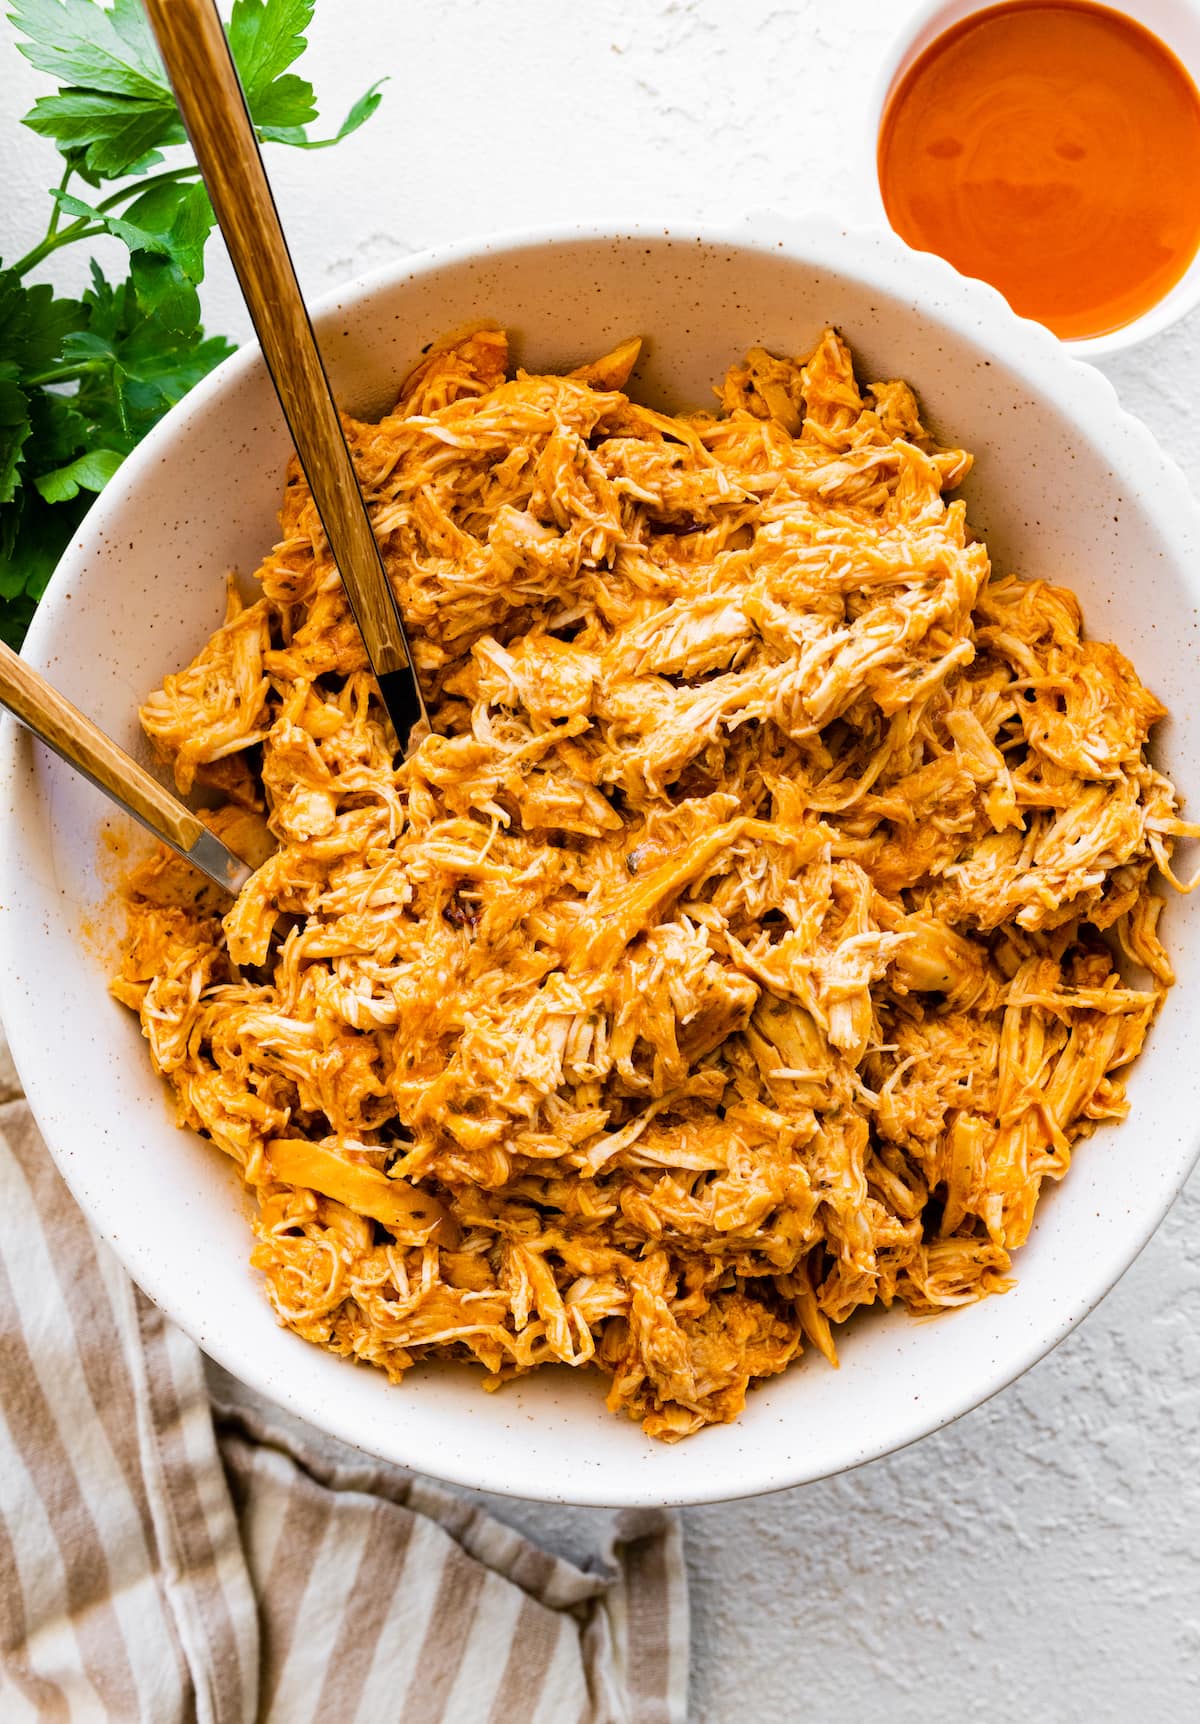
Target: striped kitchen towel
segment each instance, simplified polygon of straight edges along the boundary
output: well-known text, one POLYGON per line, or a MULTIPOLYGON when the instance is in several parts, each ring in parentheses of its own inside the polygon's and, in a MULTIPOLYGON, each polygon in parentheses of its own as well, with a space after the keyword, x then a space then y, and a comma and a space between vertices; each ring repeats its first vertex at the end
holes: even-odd
POLYGON ((213 1412, 199 1350, 135 1289, 107 1248, 94 1239, 53 1166, 23 1100, 0 1104, 0 1629, 0 1719, 133 1724, 382 1724, 685 1724, 687 1646, 686 1585, 677 1517, 656 1511, 622 1514, 592 1572, 540 1549, 463 1497, 317 1437, 269 1409, 213 1412))

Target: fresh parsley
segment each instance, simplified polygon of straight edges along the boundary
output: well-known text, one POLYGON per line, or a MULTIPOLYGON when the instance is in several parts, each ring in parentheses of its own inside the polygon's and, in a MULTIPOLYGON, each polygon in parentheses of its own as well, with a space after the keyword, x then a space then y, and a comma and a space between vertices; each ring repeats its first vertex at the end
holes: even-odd
MULTIPOLYGON (((17 647, 53 569, 92 500, 151 426, 233 348, 201 327, 198 291, 214 217, 139 0, 9 0, 24 57, 59 83, 56 93, 39 98, 22 123, 57 146, 63 162, 44 236, 25 255, 0 270, 0 636, 17 647), (50 286, 27 279, 56 251, 103 234, 122 240, 130 255, 127 278, 111 283, 93 262, 91 284, 78 300, 56 296, 50 286)), ((382 98, 375 84, 356 102, 337 132, 323 138, 308 135, 318 111, 312 85, 290 69, 304 52, 315 0, 234 0, 226 29, 259 139, 312 150, 337 142, 367 121, 382 98)))

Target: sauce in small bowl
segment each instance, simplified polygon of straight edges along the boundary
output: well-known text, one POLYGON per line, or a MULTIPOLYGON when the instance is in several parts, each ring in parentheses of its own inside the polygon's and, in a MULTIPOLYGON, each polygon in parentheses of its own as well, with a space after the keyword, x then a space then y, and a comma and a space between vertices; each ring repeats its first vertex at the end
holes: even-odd
POLYGON ((1159 303, 1186 274, 1200 246, 1200 94, 1182 63, 1160 39, 1127 15, 1081 0, 1011 0, 962 17, 932 41, 901 74, 886 103, 878 141, 878 182, 890 225, 913 247, 938 253, 964 272, 995 285, 1014 308, 1071 340, 1088 340, 1127 327, 1159 303))

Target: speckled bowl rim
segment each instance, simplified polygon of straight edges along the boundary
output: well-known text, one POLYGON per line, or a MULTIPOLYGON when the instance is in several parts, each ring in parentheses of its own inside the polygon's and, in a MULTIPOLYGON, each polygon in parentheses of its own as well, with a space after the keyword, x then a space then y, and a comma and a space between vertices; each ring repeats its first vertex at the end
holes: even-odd
MULTIPOLYGON (((1182 473, 1140 422, 1121 408, 1112 384, 1092 367, 1076 359, 1044 327, 1017 317, 994 289, 959 274, 937 256, 912 251, 888 229, 845 225, 824 214, 794 222, 758 211, 739 224, 716 226, 668 221, 578 223, 520 229, 434 248, 355 279, 313 304, 314 320, 354 307, 398 283, 483 257, 586 240, 625 246, 652 240, 772 253, 844 274, 890 295, 900 286, 941 328, 988 345, 1028 386, 1080 420, 1116 463, 1156 486, 1165 509, 1189 520, 1200 542, 1200 509, 1182 473)), ((1092 1274, 1046 1310, 1043 1322, 1030 1323, 1026 1342, 980 1368, 979 1377, 906 1409, 891 1402, 880 1431, 862 1433, 835 1465, 807 1466, 802 1457, 784 1469, 748 1466, 742 1451, 740 1474, 682 1488, 630 1475, 619 1487, 585 1476, 565 1491, 541 1486, 535 1478, 515 1479, 503 1448, 466 1466, 448 1460, 434 1444, 415 1452, 401 1434, 391 1449, 367 1443, 335 1402, 319 1404, 244 1354, 237 1335, 211 1326, 212 1312, 181 1307, 168 1263, 144 1255, 121 1229, 122 1207, 93 1195, 84 1212, 149 1297, 219 1363, 252 1388, 338 1440, 467 1488, 588 1506, 688 1505, 756 1496, 843 1472, 919 1441, 986 1401, 1046 1355, 1099 1303, 1152 1237, 1200 1155, 1200 1117, 1187 1147, 1163 1175, 1154 1202, 1130 1214, 1118 1237, 1092 1260, 1092 1274)), ((100 497, 50 583, 23 650, 31 663, 45 669, 52 655, 56 611, 86 562, 87 546, 113 533, 129 486, 159 462, 199 412, 262 360, 251 343, 223 363, 148 435, 100 497)), ((78 1197, 69 1156, 54 1127, 46 1127, 55 1072, 20 1013, 19 980, 6 960, 0 963, 0 1013, 31 1106, 63 1175, 78 1197)), ((0 794, 12 793, 28 741, 13 721, 0 714, 0 794)), ((19 874, 20 832, 11 818, 0 860, 0 952, 8 948, 9 881, 19 874)), ((1181 576, 1200 608, 1200 575, 1181 565, 1181 576)))

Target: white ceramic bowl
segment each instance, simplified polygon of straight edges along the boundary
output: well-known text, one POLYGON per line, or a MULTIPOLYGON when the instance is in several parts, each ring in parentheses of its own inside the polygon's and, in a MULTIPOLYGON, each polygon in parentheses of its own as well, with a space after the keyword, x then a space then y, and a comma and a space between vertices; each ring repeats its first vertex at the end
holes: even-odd
MULTIPOLYGON (((930 1321, 871 1316, 848 1327, 840 1373, 812 1357, 752 1394, 742 1419, 668 1449, 603 1409, 601 1378, 555 1368, 486 1396, 468 1367, 421 1367, 399 1388, 278 1328, 249 1267, 245 1205, 230 1164, 197 1137, 176 1130, 132 1016, 110 999, 95 935, 80 943, 81 922, 102 920, 108 872, 96 859, 107 803, 10 723, 0 739, 0 1009, 37 1118, 80 1204, 144 1289, 215 1358, 248 1383, 318 1426, 388 1459, 468 1486, 586 1504, 685 1503, 772 1491, 856 1465, 929 1433, 1000 1388, 1051 1348, 1106 1292, 1150 1236, 1192 1166, 1200 1127, 1200 1070, 1191 1035, 1200 996, 1200 902, 1172 902, 1164 926, 1181 978, 1130 1079, 1132 1117, 1082 1147, 1066 1183, 1045 1197, 1012 1294, 930 1321)), ((936 426, 978 453, 970 505, 1000 567, 1073 584, 1095 634, 1117 639, 1177 715, 1161 734, 1162 761, 1195 789, 1200 761, 1200 704, 1195 699, 1200 516, 1183 478, 1095 371, 1072 360, 1044 330, 1016 319, 996 294, 882 233, 849 233, 821 221, 782 232, 762 220, 742 233, 583 229, 493 240, 416 258, 326 300, 316 322, 339 397, 362 413, 386 408, 402 373, 432 336, 481 314, 507 322, 526 365, 563 366, 599 352, 633 330, 651 338, 640 390, 661 403, 702 403, 727 363, 752 343, 805 352, 829 319, 853 342, 865 375, 914 379, 936 426)), ((225 569, 251 570, 273 535, 287 440, 255 349, 232 358, 156 429, 108 487, 58 571, 28 639, 27 656, 128 748, 140 749, 134 708, 146 689, 197 649, 220 619, 225 569)))
MULTIPOLYGON (((880 63, 863 133, 866 155, 861 172, 870 220, 887 221, 878 180, 876 150, 878 135, 890 95, 905 72, 945 31, 977 13, 995 8, 1002 0, 926 0, 907 21, 880 63)), ((1067 343, 1075 355, 1092 358, 1123 351, 1168 328, 1200 305, 1200 250, 1176 285, 1146 312, 1121 327, 1098 336, 1073 339, 1067 343)), ((1129 15, 1167 45, 1196 84, 1200 86, 1200 7, 1195 0, 1130 0, 1124 5, 1112 5, 1112 9, 1129 15)))

